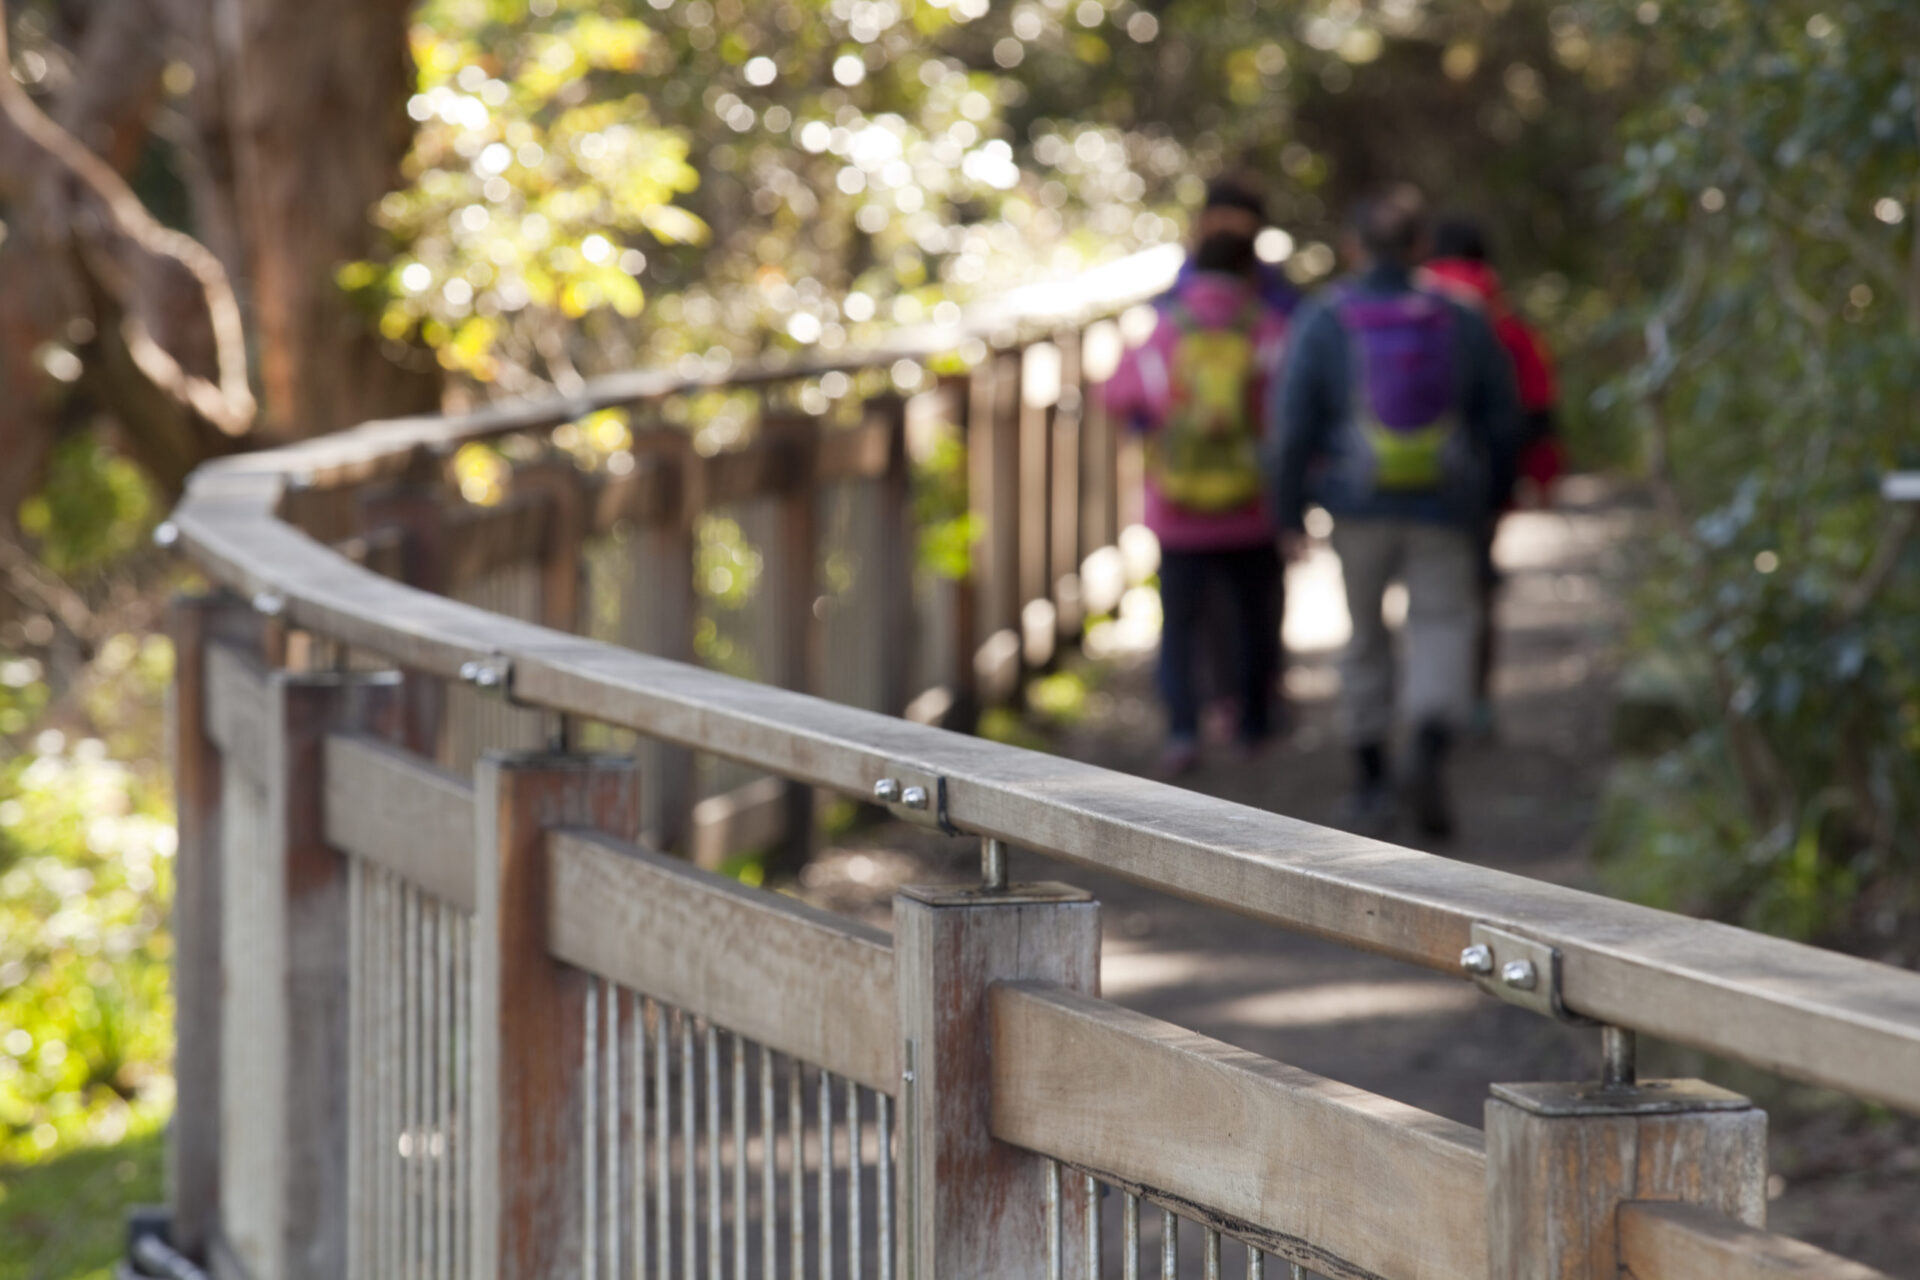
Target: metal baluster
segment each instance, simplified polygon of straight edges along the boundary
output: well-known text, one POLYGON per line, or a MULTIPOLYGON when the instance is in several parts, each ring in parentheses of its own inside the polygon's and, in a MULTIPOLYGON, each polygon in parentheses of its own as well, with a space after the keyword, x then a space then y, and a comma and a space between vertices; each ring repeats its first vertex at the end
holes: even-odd
POLYGON ((1178 1270, 1178 1218, 1173 1211, 1163 1208, 1162 1261, 1162 1280, 1177 1280, 1178 1270))
POLYGON ((678 1012, 681 1049, 681 1061, 683 1178, 683 1265, 680 1274, 683 1280, 695 1280, 699 1273, 697 1268, 698 1246, 698 1150, 696 1081, 693 1015, 685 1010, 678 1012))
POLYGON ((1047 1280, 1064 1280, 1063 1269, 1062 1177, 1058 1161, 1049 1158, 1046 1162, 1044 1188, 1047 1237, 1047 1280))
POLYGON ((1087 1280, 1102 1280, 1103 1260, 1103 1242, 1101 1228, 1101 1187, 1093 1175, 1089 1174, 1084 1177, 1086 1200, 1085 1244, 1087 1255, 1087 1280))
POLYGON ((437 1104, 435 1109, 438 1147, 436 1156, 438 1212, 436 1280, 451 1280, 456 1273, 453 1268, 453 1198, 454 1194, 452 1077, 455 1046, 453 1037, 455 982, 452 966, 452 932, 458 927, 454 910, 444 903, 436 903, 436 984, 438 989, 439 1015, 435 1031, 437 1104))
POLYGON ((655 1084, 657 1207, 656 1217, 658 1274, 661 1280, 668 1280, 672 1275, 671 1139, 672 1119, 669 1085, 670 1042, 671 1038, 668 1008, 657 1000, 652 1002, 655 1033, 655 1084))
POLYGON ((828 1280, 832 1275, 833 1244, 834 1236, 832 1221, 833 1130, 831 1100, 831 1078, 825 1068, 817 1068, 819 1149, 820 1163, 818 1180, 819 1258, 818 1280, 828 1280))
POLYGON ((590 978, 584 1009, 583 1088, 583 1131, 584 1155, 583 1194, 584 1199, 582 1273, 586 1280, 595 1280, 597 1269, 596 1247, 598 1236, 597 1201, 598 1143, 597 1119, 599 1046, 597 1036, 600 978, 590 978))
POLYGON ((709 1280, 723 1280, 722 1174, 720 1136, 720 1097, 718 1031, 709 1022, 704 1032, 707 1142, 708 1233, 707 1238, 709 1280))
POLYGON ((747 1145, 746 1043, 744 1037, 736 1033, 731 1036, 731 1068, 732 1102, 731 1130, 733 1201, 734 1280, 747 1280, 748 1213, 747 1208, 748 1168, 747 1145))
POLYGON ((1265 1255, 1260 1249, 1249 1245, 1247 1255, 1247 1274, 1248 1280, 1265 1280, 1265 1255))
POLYGON ((893 1271, 892 1240, 892 1211, 893 1201, 892 1166, 891 1099, 885 1092, 876 1092, 877 1157, 876 1162, 876 1202, 878 1261, 877 1269, 879 1280, 892 1280, 893 1271))
POLYGON ((647 1234, 648 1194, 646 1154, 647 1101, 646 1082, 647 1064, 644 998, 637 993, 630 993, 631 1044, 630 1048, 632 1128, 632 1211, 634 1223, 633 1280, 644 1280, 647 1267, 647 1234))
POLYGON ((788 1094, 790 1189, 790 1266, 791 1280, 804 1280, 805 1264, 804 1122, 802 1068, 798 1060, 788 1057, 788 1094))
POLYGON ((1139 1280, 1140 1266, 1139 1196, 1127 1191, 1123 1196, 1122 1237, 1122 1258, 1123 1280, 1139 1280))
POLYGON ((846 1083, 846 1116, 848 1163, 848 1193, 847 1272, 850 1280, 863 1280, 862 1192, 861 1183, 864 1166, 859 1108, 859 1086, 849 1079, 846 1083))
POLYGON ((412 1280, 419 1280, 419 1222, 417 1141, 420 1037, 418 1033, 419 993, 418 900, 412 885, 402 885, 402 981, 403 987, 401 1139, 402 1169, 402 1274, 412 1280))
POLYGON ((368 1270, 362 1256, 365 1239, 363 1216, 365 1212, 363 1111, 364 1103, 363 1075, 366 1071, 366 1038, 362 1020, 365 1012, 364 911, 365 879, 362 860, 351 855, 348 859, 348 1020, 347 1179, 347 1280, 362 1280, 368 1270))
POLYGON ((1221 1237, 1219 1231, 1209 1228, 1204 1232, 1204 1270, 1205 1280, 1221 1280, 1221 1237))
POLYGON ((420 902, 420 1071, 423 1078, 420 1093, 420 1229, 421 1277, 432 1280, 440 1273, 440 1151, 433 1150, 440 1137, 440 1111, 433 1105, 440 1096, 440 903, 423 895, 420 902))
POLYGON ((612 981, 600 982, 605 1001, 605 1056, 604 1069, 606 1094, 603 1127, 606 1166, 604 1199, 606 1274, 609 1280, 620 1280, 621 1263, 619 1198, 621 1161, 621 1118, 619 1010, 620 991, 612 981))
POLYGON ((1292 1263, 1289 1267, 1290 1280, 1308 1280, 1307 1273, 1303 1265, 1298 1263, 1292 1263))
POLYGON ((776 1137, 773 1050, 764 1044, 760 1048, 760 1114, 762 1137, 761 1187, 762 1271, 767 1280, 772 1280, 778 1273, 776 1204, 777 1200, 776 1137))
POLYGON ((464 915, 453 910, 453 1024, 450 1035, 454 1049, 454 1106, 459 1120, 449 1145, 455 1179, 452 1274, 455 1280, 468 1280, 471 1255, 473 1165, 476 1149, 471 1140, 472 1129, 471 1042, 470 922, 464 915))

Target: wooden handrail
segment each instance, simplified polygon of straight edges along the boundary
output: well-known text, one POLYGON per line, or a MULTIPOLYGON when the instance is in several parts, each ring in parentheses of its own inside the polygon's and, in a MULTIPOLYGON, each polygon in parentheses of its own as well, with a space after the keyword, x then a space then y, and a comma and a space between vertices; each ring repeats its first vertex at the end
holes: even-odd
POLYGON ((1675 1202, 1628 1202, 1618 1209, 1622 1280, 1892 1280, 1885 1273, 1806 1244, 1736 1223, 1700 1206, 1675 1202))

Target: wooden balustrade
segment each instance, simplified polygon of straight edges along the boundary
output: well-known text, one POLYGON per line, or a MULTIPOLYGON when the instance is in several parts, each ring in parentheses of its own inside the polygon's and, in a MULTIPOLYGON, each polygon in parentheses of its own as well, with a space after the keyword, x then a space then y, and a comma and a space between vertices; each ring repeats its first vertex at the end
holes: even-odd
MULTIPOLYGON (((928 788, 929 806, 898 815, 1024 846, 1269 922, 1460 975, 1459 949, 1491 927, 1549 954, 1561 1010, 1670 1038, 1920 1111, 1920 976, 1441 859, 900 719, 1016 695, 1023 663, 1042 663, 1082 625, 1081 566, 1111 549, 1134 501, 1121 479, 1138 460, 1089 392, 1080 322, 1143 296, 1107 285, 1095 310, 1037 312, 1023 334, 1053 354, 1000 350, 913 400, 876 396, 843 424, 772 413, 740 448, 706 457, 648 407, 707 381, 636 373, 564 401, 365 428, 203 470, 176 517, 184 546, 224 594, 177 607, 179 1104, 172 1155, 175 1241, 224 1276, 477 1279, 711 1274, 1110 1275, 1135 1265, 1156 1205, 1166 1263, 1197 1247, 1211 1275, 1228 1248, 1354 1280, 1690 1280, 1876 1274, 1763 1231, 1764 1116, 1741 1099, 1684 1081, 1628 1091, 1499 1083, 1484 1134, 1099 1001, 1097 904, 1062 885, 909 890, 895 903, 896 938, 718 877, 662 850, 716 863, 748 844, 805 850, 816 789, 868 801, 882 778, 928 788), (762 526, 759 684, 691 665, 702 616, 697 537, 702 517, 736 511, 762 526), (913 580, 910 444, 929 415, 965 437, 976 540, 970 580, 929 589, 913 580), (631 468, 591 474, 538 447, 491 508, 460 502, 443 471, 451 448, 637 405, 631 468), (728 788, 700 796, 707 758, 733 762, 728 788), (822 701, 830 673, 863 706, 822 701)), ((846 363, 849 368, 949 349, 949 332, 846 363)), ((824 368, 743 370, 741 387, 819 374, 824 368)))

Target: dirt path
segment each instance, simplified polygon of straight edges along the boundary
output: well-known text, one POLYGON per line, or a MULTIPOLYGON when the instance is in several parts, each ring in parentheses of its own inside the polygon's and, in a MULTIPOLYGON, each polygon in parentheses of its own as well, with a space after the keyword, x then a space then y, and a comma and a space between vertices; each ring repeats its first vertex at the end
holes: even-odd
MULTIPOLYGON (((1062 879, 1094 891, 1105 909, 1104 994, 1110 999, 1248 1049, 1478 1127, 1491 1082, 1592 1077, 1597 1071, 1597 1032, 1560 1027, 1484 996, 1456 980, 1157 894, 1114 878, 1016 853, 1015 877, 1062 879)), ((1593 888, 1587 847, 1609 758, 1609 720, 1634 507, 1602 485, 1575 483, 1555 511, 1510 516, 1495 553, 1508 578, 1499 613, 1503 648, 1496 683, 1497 735, 1459 751, 1455 775, 1460 831, 1440 853, 1551 881, 1593 888)), ((1295 568, 1289 581, 1288 633, 1294 726, 1286 741, 1251 762, 1216 748, 1184 783, 1199 791, 1319 823, 1336 825, 1349 767, 1332 734, 1335 659, 1347 625, 1336 564, 1328 551, 1295 568)), ((976 845, 891 826, 853 832, 809 869, 805 894, 818 903, 886 925, 892 888, 914 880, 965 880, 977 874, 976 845)), ((1860 1179, 1848 1174, 1836 1183, 1776 1184, 1778 1225, 1864 1260, 1909 1261, 1895 1238, 1899 1199, 1912 1203, 1920 1178, 1863 1198, 1860 1179)), ((1147 654, 1103 668, 1083 720, 1050 736, 1053 750, 1124 771, 1149 773, 1160 743, 1147 654)), ((1808 1127, 1795 1121, 1776 1139, 1776 1167, 1791 1166, 1808 1127)), ((1410 830, 1391 838, 1415 844, 1410 830)))

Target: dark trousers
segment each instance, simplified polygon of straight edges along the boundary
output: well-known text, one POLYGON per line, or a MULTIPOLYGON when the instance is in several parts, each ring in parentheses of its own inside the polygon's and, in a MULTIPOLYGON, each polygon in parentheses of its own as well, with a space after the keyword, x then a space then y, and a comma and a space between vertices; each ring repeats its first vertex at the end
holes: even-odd
POLYGON ((1161 596, 1164 616, 1158 676, 1160 692, 1168 706, 1171 736, 1189 738, 1197 736, 1200 704, 1196 672, 1203 651, 1223 652, 1229 668, 1219 673, 1220 684, 1239 701, 1241 739, 1256 742, 1272 732, 1272 709, 1280 663, 1281 566, 1275 546, 1265 544, 1251 548, 1216 551, 1163 551, 1160 566, 1161 596), (1207 623, 1225 615, 1227 645, 1215 647, 1201 635, 1207 623), (1209 595, 1224 608, 1209 607, 1209 595))

